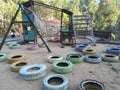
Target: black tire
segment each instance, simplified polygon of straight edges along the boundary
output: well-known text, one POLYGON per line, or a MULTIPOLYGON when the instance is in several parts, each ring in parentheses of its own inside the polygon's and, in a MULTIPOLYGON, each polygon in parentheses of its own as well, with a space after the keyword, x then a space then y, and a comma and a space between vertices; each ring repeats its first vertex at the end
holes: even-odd
POLYGON ((96 80, 86 79, 85 81, 84 79, 81 83, 80 81, 79 90, 106 90, 106 89, 105 85, 101 82, 96 80))
POLYGON ((48 76, 43 79, 43 90, 67 90, 69 82, 68 81, 67 77, 64 76, 59 74, 52 74, 48 76))
POLYGON ((55 61, 52 66, 52 70, 58 73, 64 73, 62 74, 68 73, 72 71, 73 65, 70 61, 64 60, 58 60, 60 61, 55 61))
POLYGON ((79 63, 83 61, 84 57, 82 55, 78 54, 68 54, 66 58, 66 60, 71 61, 73 63, 79 63))

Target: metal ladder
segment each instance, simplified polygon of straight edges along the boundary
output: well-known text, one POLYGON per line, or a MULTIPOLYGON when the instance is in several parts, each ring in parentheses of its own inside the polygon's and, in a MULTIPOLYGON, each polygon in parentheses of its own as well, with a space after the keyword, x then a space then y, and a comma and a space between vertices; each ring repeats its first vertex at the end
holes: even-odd
POLYGON ((93 44, 95 47, 96 43, 96 39, 95 39, 93 30, 92 25, 92 19, 91 15, 87 14, 89 15, 81 15, 73 16, 73 28, 74 34, 73 45, 78 44, 80 43, 76 40, 79 39, 86 39, 90 40, 93 44))

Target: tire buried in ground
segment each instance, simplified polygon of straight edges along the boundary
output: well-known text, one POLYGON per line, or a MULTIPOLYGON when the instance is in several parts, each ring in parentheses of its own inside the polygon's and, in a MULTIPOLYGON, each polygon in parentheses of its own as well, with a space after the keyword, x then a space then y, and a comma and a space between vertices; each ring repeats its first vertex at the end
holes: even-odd
POLYGON ((82 43, 84 44, 79 44, 75 46, 75 50, 79 52, 81 52, 85 49, 86 49, 90 48, 90 44, 86 44, 82 43))
POLYGON ((85 81, 84 79, 81 83, 80 81, 79 90, 106 90, 106 89, 105 85, 101 82, 96 80, 86 79, 85 81))
POLYGON ((8 63, 11 63, 9 64, 19 61, 25 61, 26 60, 25 55, 14 55, 8 58, 8 63))
POLYGON ((52 65, 52 70, 58 73, 62 73, 63 74, 68 73, 72 71, 73 66, 72 62, 65 60, 58 60, 60 61, 55 61, 52 65))
POLYGON ((43 90, 67 90, 69 82, 68 81, 67 77, 63 76, 65 75, 56 74, 52 74, 48 76, 43 79, 43 90))
POLYGON ((12 64, 11 65, 11 70, 15 72, 17 72, 23 67, 29 64, 28 63, 27 61, 18 61, 12 64))
POLYGON ((7 60, 7 54, 2 53, 4 54, 2 54, 1 52, 0 57, 0 62, 2 62, 6 60, 7 60))
POLYGON ((102 61, 101 56, 95 55, 93 54, 89 54, 91 55, 85 55, 85 58, 84 58, 86 62, 93 63, 100 63, 102 61))
POLYGON ((41 64, 32 64, 34 65, 29 65, 25 66, 19 70, 19 77, 24 80, 35 80, 40 78, 44 76, 47 72, 47 67, 45 65, 41 64))
POLYGON ((64 59, 63 58, 63 57, 59 55, 50 55, 52 56, 48 56, 48 61, 49 63, 53 63, 55 61, 64 59))
POLYGON ((102 59, 102 60, 110 62, 115 62, 119 61, 119 56, 112 54, 103 54, 101 55, 102 59))
POLYGON ((119 55, 120 53, 120 48, 107 48, 106 51, 106 53, 119 55))
POLYGON ((20 48, 20 44, 10 44, 9 47, 11 49, 16 49, 20 48))
POLYGON ((66 60, 71 61, 73 63, 79 63, 83 61, 84 57, 82 55, 78 54, 68 54, 66 58, 66 60))
POLYGON ((96 51, 92 49, 86 49, 82 51, 83 56, 84 55, 91 54, 96 54, 96 51))

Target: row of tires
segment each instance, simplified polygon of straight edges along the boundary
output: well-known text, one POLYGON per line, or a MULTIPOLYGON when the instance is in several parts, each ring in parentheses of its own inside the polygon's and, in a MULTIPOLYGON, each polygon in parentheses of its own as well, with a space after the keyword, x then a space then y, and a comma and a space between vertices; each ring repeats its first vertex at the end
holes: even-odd
MULTIPOLYGON (((10 46, 8 47, 11 49, 17 49, 21 48, 21 43, 18 43, 14 41, 15 42, 9 42, 5 43, 10 46)), ((28 50, 37 50, 39 48, 38 45, 30 45, 32 46, 28 46, 27 49, 28 50)))
MULTIPOLYGON (((79 52, 82 52, 84 56, 84 54, 95 54, 97 52, 94 50, 88 49, 90 48, 90 44, 81 43, 83 44, 79 44, 75 46, 75 50, 79 52), (87 50, 86 51, 86 49, 87 49, 87 50)), ((119 55, 120 53, 120 45, 116 46, 118 47, 110 47, 106 49, 106 53, 114 54, 119 55)))
MULTIPOLYGON (((87 62, 94 63, 98 63, 102 61, 102 60, 105 61, 112 62, 116 62, 120 60, 118 55, 112 54, 102 54, 101 56, 94 54, 90 54, 83 56, 79 54, 69 54, 67 55, 65 60, 71 61, 73 63, 79 63, 83 61, 84 60, 87 62)), ((63 57, 59 55, 52 55, 48 57, 48 62, 53 63, 54 61, 63 60, 63 57)))

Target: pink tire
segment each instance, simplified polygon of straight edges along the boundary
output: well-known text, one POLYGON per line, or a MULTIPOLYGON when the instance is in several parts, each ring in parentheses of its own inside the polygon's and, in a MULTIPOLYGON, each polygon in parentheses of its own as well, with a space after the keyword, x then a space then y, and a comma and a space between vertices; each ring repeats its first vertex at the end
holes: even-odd
POLYGON ((31 45, 33 46, 29 46, 28 45, 27 50, 37 50, 39 48, 38 45, 31 45))

